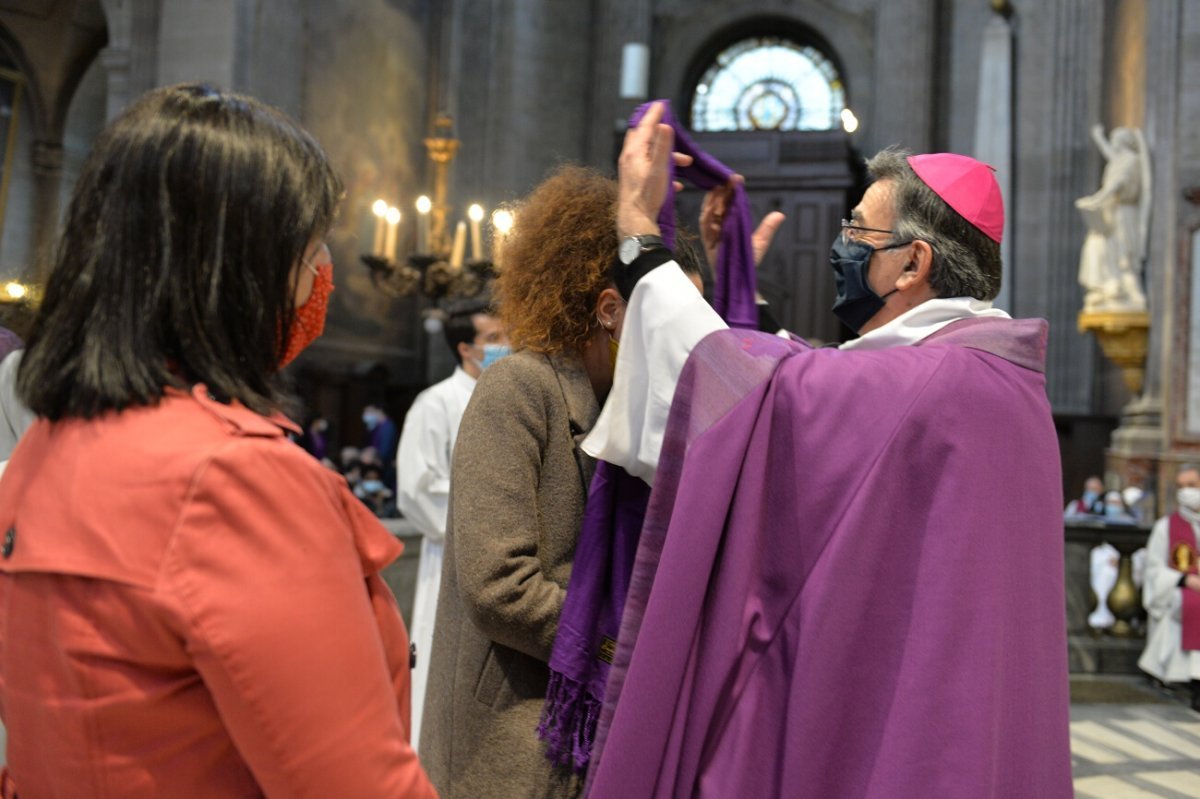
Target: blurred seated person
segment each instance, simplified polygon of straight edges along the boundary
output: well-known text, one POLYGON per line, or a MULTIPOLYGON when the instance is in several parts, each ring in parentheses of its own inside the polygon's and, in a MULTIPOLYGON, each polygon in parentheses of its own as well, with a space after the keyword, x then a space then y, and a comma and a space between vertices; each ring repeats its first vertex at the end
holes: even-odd
POLYGON ((383 468, 378 465, 363 465, 362 479, 354 488, 354 492, 378 517, 389 517, 395 515, 394 493, 386 485, 383 481, 383 468))
POLYGON ((1103 504, 1103 517, 1105 524, 1114 525, 1135 525, 1137 521, 1131 509, 1126 504, 1121 491, 1111 490, 1104 493, 1103 504))
POLYGON ((359 453, 358 460, 363 466, 379 466, 382 468, 384 464, 377 449, 373 446, 368 445, 362 448, 359 453))
POLYGON ((1121 493, 1126 507, 1139 525, 1148 521, 1149 513, 1147 507, 1148 498, 1145 491, 1140 486, 1132 485, 1123 488, 1121 493))
POLYGON ((343 467, 341 473, 347 484, 357 497, 357 487, 363 479, 364 468, 362 462, 355 459, 343 467))
POLYGON ((1192 691, 1192 708, 1200 711, 1200 578, 1197 553, 1200 549, 1200 466, 1186 463, 1176 473, 1176 511, 1156 521, 1148 540, 1142 600, 1150 620, 1145 649, 1137 664, 1142 670, 1167 683, 1190 683, 1192 691))
POLYGON ((1093 516, 1100 516, 1104 514, 1104 507, 1103 503, 1104 487, 1102 479, 1098 476, 1091 476, 1086 479, 1083 493, 1081 497, 1073 500, 1065 507, 1064 518, 1068 519, 1093 516))
POLYGON ((304 432, 299 441, 301 447, 314 456, 317 460, 322 461, 326 460, 329 453, 328 438, 329 423, 324 417, 318 415, 311 419, 305 427, 304 432))

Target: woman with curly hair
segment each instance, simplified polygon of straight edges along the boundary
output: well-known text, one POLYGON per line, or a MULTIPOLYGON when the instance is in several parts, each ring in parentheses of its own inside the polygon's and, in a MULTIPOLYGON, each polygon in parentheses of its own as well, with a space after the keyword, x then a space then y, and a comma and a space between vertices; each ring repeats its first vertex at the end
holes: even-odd
MULTIPOLYGON (((616 181, 581 167, 563 167, 537 187, 522 205, 496 285, 499 313, 516 351, 482 373, 463 418, 454 455, 445 560, 421 742, 422 760, 443 798, 485 796, 566 797, 578 795, 583 783, 573 771, 551 765, 536 734, 549 679, 548 663, 566 593, 587 492, 595 464, 578 446, 593 424, 609 390, 625 304, 608 276, 616 254, 614 240, 616 181)), ((699 288, 698 265, 691 265, 699 288)))

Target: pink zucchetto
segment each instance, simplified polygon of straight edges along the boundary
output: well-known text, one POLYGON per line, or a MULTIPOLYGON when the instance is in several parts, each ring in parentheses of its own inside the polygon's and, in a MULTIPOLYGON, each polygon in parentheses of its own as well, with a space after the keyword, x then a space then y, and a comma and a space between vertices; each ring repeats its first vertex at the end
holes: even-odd
POLYGON ((1004 215, 1003 198, 992 167, 970 157, 948 153, 937 153, 911 156, 906 159, 917 176, 962 217, 990 238, 1000 244, 1003 233, 1004 215))

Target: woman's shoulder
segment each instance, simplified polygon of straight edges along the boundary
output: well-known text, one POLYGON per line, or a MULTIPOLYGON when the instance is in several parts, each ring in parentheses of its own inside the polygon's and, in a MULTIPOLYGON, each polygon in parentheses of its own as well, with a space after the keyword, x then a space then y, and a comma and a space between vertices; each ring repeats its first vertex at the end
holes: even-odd
POLYGON ((544 354, 521 349, 497 361, 488 367, 479 377, 475 391, 484 393, 518 391, 528 394, 554 385, 555 373, 550 357, 544 354))

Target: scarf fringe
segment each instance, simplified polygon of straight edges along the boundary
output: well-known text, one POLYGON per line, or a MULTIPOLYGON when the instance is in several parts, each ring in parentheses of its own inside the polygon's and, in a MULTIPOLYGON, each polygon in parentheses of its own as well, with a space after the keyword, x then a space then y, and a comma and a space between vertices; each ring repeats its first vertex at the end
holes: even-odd
POLYGON ((591 694, 585 685, 559 672, 551 671, 546 700, 537 732, 539 737, 546 745, 546 757, 559 767, 571 766, 576 773, 584 773, 589 762, 595 738, 602 702, 591 694))

